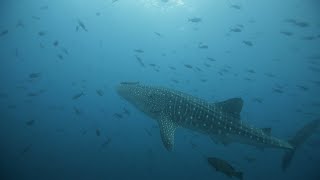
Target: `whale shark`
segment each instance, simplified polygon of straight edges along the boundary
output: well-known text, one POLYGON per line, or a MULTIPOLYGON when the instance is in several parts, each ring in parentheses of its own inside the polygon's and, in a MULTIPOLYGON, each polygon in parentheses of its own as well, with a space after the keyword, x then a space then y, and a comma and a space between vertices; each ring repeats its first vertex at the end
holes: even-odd
MULTIPOLYGON (((212 103, 200 98, 175 90, 164 87, 143 85, 138 82, 121 82, 116 88, 117 93, 123 98, 145 114, 158 122, 160 131, 160 135, 164 146, 168 151, 172 151, 174 147, 174 141, 175 131, 179 128, 184 128, 207 135, 216 142, 226 144, 236 142, 254 146, 262 149, 267 148, 275 148, 284 149, 286 153, 284 159, 286 165, 292 158, 296 147, 294 146, 302 144, 302 140, 301 136, 295 136, 300 140, 283 140, 271 135, 271 128, 257 128, 241 120, 240 114, 243 106, 243 100, 239 97, 228 99, 224 101, 212 103)), ((310 136, 311 134, 306 135, 310 136)))

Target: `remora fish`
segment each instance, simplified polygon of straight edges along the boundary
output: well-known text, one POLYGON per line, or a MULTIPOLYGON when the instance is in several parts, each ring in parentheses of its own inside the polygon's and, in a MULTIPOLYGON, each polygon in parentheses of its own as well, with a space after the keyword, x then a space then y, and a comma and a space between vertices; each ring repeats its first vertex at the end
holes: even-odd
POLYGON ((304 142, 305 138, 301 138, 300 136, 296 136, 292 139, 288 141, 277 138, 271 135, 271 128, 256 128, 239 119, 243 104, 243 100, 240 98, 234 98, 224 101, 216 103, 209 103, 202 99, 175 90, 162 87, 150 86, 144 85, 137 83, 124 82, 119 84, 116 88, 117 93, 140 110, 158 122, 162 141, 165 147, 168 151, 172 151, 174 146, 174 136, 176 128, 185 128, 205 134, 209 136, 214 140, 221 143, 226 144, 233 142, 237 142, 255 146, 261 148, 278 148, 287 150, 286 159, 291 159, 295 150, 298 145, 304 142))

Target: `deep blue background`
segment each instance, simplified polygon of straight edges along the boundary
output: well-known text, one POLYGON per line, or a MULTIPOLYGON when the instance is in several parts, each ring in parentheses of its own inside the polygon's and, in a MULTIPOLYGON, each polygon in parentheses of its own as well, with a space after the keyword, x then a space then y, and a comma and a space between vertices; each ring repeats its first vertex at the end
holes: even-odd
POLYGON ((320 134, 315 134, 298 150, 290 167, 286 172, 282 172, 280 165, 282 150, 268 149, 261 151, 253 147, 235 143, 227 146, 214 144, 209 137, 181 129, 177 130, 174 152, 167 152, 162 144, 156 122, 147 117, 117 95, 114 88, 120 81, 139 81, 146 84, 165 86, 186 92, 213 102, 219 101, 234 97, 241 97, 245 100, 244 108, 241 114, 243 121, 247 121, 258 127, 272 127, 274 136, 288 139, 307 122, 319 117, 320 103, 320 2, 316 0, 279 0, 264 1, 242 0, 170 0, 166 3, 156 0, 120 0, 114 3, 110 0, 0 0, 0 7, 0 40, 0 163, 1 179, 205 179, 229 179, 224 174, 217 172, 208 165, 203 155, 223 158, 245 174, 245 179, 320 179, 319 167, 320 134), (298 22, 306 22, 308 26, 302 27, 286 21, 293 18, 298 22), (131 112, 119 119, 114 114, 123 112, 124 107, 131 112), (188 22, 188 18, 201 17, 203 22, 197 23, 188 22), (88 31, 82 29, 76 30, 79 20, 83 22, 88 31), (84 96, 73 101, 72 96, 84 91, 84 96), (142 68, 136 59, 137 54, 147 66, 142 68), (241 32, 232 32, 240 23, 243 27, 241 32), (208 45, 208 49, 197 48, 200 42, 208 45), (245 160, 247 156, 255 158, 255 162, 250 163, 245 160), (30 73, 41 73, 39 78, 31 78, 30 73), (244 44, 244 40, 254 43, 251 47, 244 44), (97 95, 96 90, 103 90, 104 96, 97 95), (153 70, 152 63, 157 65, 159 72, 153 70), (145 53, 137 53, 133 49, 142 49, 145 53), (294 33, 290 36, 282 34, 283 31, 294 33), (273 90, 280 88, 284 93, 278 93, 273 90), (185 64, 193 65, 193 69, 186 68, 185 64), (241 9, 232 8, 232 5, 239 5, 241 9), (206 58, 213 57, 216 61, 212 62, 206 58), (162 33, 162 37, 158 37, 154 32, 162 33), (262 99, 262 103, 256 102, 256 98, 262 99), (75 113, 75 108, 79 110, 80 114, 75 113), (52 45, 58 40, 58 46, 52 45), (39 32, 46 33, 40 37, 39 32), (204 63, 211 64, 207 68, 204 63), (168 67, 176 67, 175 71, 168 67), (268 77, 270 73, 276 77, 268 77), (99 137, 95 131, 101 132, 99 137), (247 72, 253 69, 255 73, 247 72))

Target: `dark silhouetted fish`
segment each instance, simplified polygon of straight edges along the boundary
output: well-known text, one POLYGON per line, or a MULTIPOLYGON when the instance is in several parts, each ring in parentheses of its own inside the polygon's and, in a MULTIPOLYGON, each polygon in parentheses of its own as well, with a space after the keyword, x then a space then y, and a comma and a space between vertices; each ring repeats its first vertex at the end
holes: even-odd
POLYGON ((23 155, 31 150, 32 144, 28 144, 21 152, 20 155, 23 155))
POLYGON ((214 58, 208 57, 206 58, 211 61, 216 61, 214 58))
POLYGON ((80 93, 76 94, 71 98, 74 100, 78 99, 79 98, 85 94, 82 92, 80 93))
POLYGON ((112 0, 112 4, 118 2, 120 0, 112 0))
POLYGON ((111 138, 107 138, 105 142, 101 145, 101 148, 105 148, 111 143, 112 139, 111 138))
POLYGON ((192 66, 188 64, 184 64, 185 67, 190 69, 194 68, 192 66))
POLYGON ((40 20, 40 17, 36 16, 32 16, 32 19, 36 20, 40 20))
POLYGON ((84 31, 88 32, 87 28, 86 27, 82 21, 78 19, 78 26, 82 28, 84 31))
POLYGON ((103 96, 104 94, 105 93, 101 90, 100 89, 96 90, 96 92, 99 96, 103 96))
POLYGON ((241 41, 246 45, 252 47, 253 45, 254 44, 250 41, 245 40, 241 41))
POLYGON ((134 49, 134 52, 139 53, 144 53, 144 50, 140 49, 134 49))
POLYGON ((273 88, 273 91, 277 93, 282 94, 283 92, 284 91, 278 88, 273 88))
POLYGON ((145 132, 150 136, 152 136, 152 133, 146 128, 144 128, 145 132))
POLYGON ((304 40, 315 40, 317 38, 314 36, 305 36, 301 39, 304 40))
POLYGON ((205 66, 209 68, 210 66, 211 68, 211 65, 207 63, 204 63, 205 66))
POLYGON ((56 39, 53 43, 53 44, 56 48, 59 44, 59 41, 57 40, 56 39))
POLYGON ((47 5, 43 5, 45 6, 41 6, 40 9, 41 10, 48 10, 49 8, 49 6, 47 5))
POLYGON ((309 90, 309 88, 305 86, 301 85, 296 85, 296 88, 297 86, 300 90, 305 91, 309 90))
POLYGON ((263 103, 263 99, 261 98, 253 98, 252 101, 255 102, 259 103, 263 103))
POLYGON ((34 125, 35 121, 36 120, 30 120, 26 122, 27 127, 28 126, 30 126, 34 125))
POLYGON ((96 129, 96 134, 98 137, 102 134, 101 133, 99 129, 96 129))
POLYGON ((8 30, 2 30, 0 33, 0 37, 3 36, 7 35, 9 32, 8 30))
POLYGON ((238 28, 230 28, 230 31, 233 32, 242 32, 242 29, 238 28))
POLYGON ((243 173, 235 170, 235 168, 226 161, 225 160, 214 157, 210 157, 207 159, 209 164, 215 168, 215 170, 223 173, 229 177, 235 177, 241 180, 243 179, 243 173))
POLYGON ((179 83, 179 81, 175 79, 171 79, 171 81, 177 84, 179 83))
POLYGON ((199 43, 198 48, 203 49, 208 49, 209 48, 208 45, 201 43, 199 43))
POLYGON ((286 31, 281 31, 280 33, 287 36, 292 36, 294 34, 292 32, 286 31))
POLYGON ((45 36, 47 34, 46 31, 39 31, 38 34, 40 36, 45 36))
POLYGON ((67 55, 69 54, 68 50, 66 48, 62 47, 60 48, 63 53, 67 55))
POLYGON ((29 76, 29 78, 33 79, 38 78, 41 76, 41 73, 30 73, 29 76))
POLYGON ((135 55, 136 59, 139 63, 141 67, 145 67, 145 65, 142 60, 139 56, 135 55))
POLYGON ((64 59, 62 54, 57 54, 57 57, 61 60, 63 60, 64 59))
POLYGON ((123 109, 123 113, 128 116, 130 115, 130 111, 124 107, 123 109))
POLYGON ((294 19, 286 19, 285 22, 292 24, 296 26, 304 28, 309 26, 309 23, 301 21, 298 21, 294 19))
POLYGON ((81 113, 81 110, 76 107, 73 107, 74 111, 76 115, 81 115, 82 111, 81 113))
POLYGON ((252 69, 248 69, 247 72, 249 73, 253 73, 251 74, 257 73, 252 69))
POLYGON ((25 26, 22 20, 18 20, 18 22, 16 24, 16 28, 24 28, 25 26))
POLYGON ((176 68, 172 66, 170 66, 168 67, 172 70, 176 70, 176 68))
POLYGON ((163 37, 162 34, 158 33, 159 32, 155 32, 153 33, 159 37, 163 37))
POLYGON ((233 4, 235 5, 230 5, 231 8, 239 10, 241 9, 241 6, 239 5, 237 5, 233 4))
POLYGON ((197 23, 202 22, 202 18, 198 17, 192 17, 194 18, 189 18, 188 21, 189 22, 197 23))
POLYGON ((114 113, 113 116, 114 117, 118 119, 122 119, 123 117, 123 115, 119 113, 114 113))

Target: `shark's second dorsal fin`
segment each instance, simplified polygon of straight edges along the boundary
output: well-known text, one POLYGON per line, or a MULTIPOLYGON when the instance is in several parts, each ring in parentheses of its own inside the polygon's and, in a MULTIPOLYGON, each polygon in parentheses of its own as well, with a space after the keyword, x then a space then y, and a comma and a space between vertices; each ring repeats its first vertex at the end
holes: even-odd
POLYGON ((233 98, 220 102, 214 104, 214 105, 219 107, 222 108, 223 111, 228 113, 240 119, 240 115, 243 105, 243 100, 240 98, 233 98))
POLYGON ((272 128, 261 128, 261 129, 265 134, 270 135, 271 135, 272 128))

